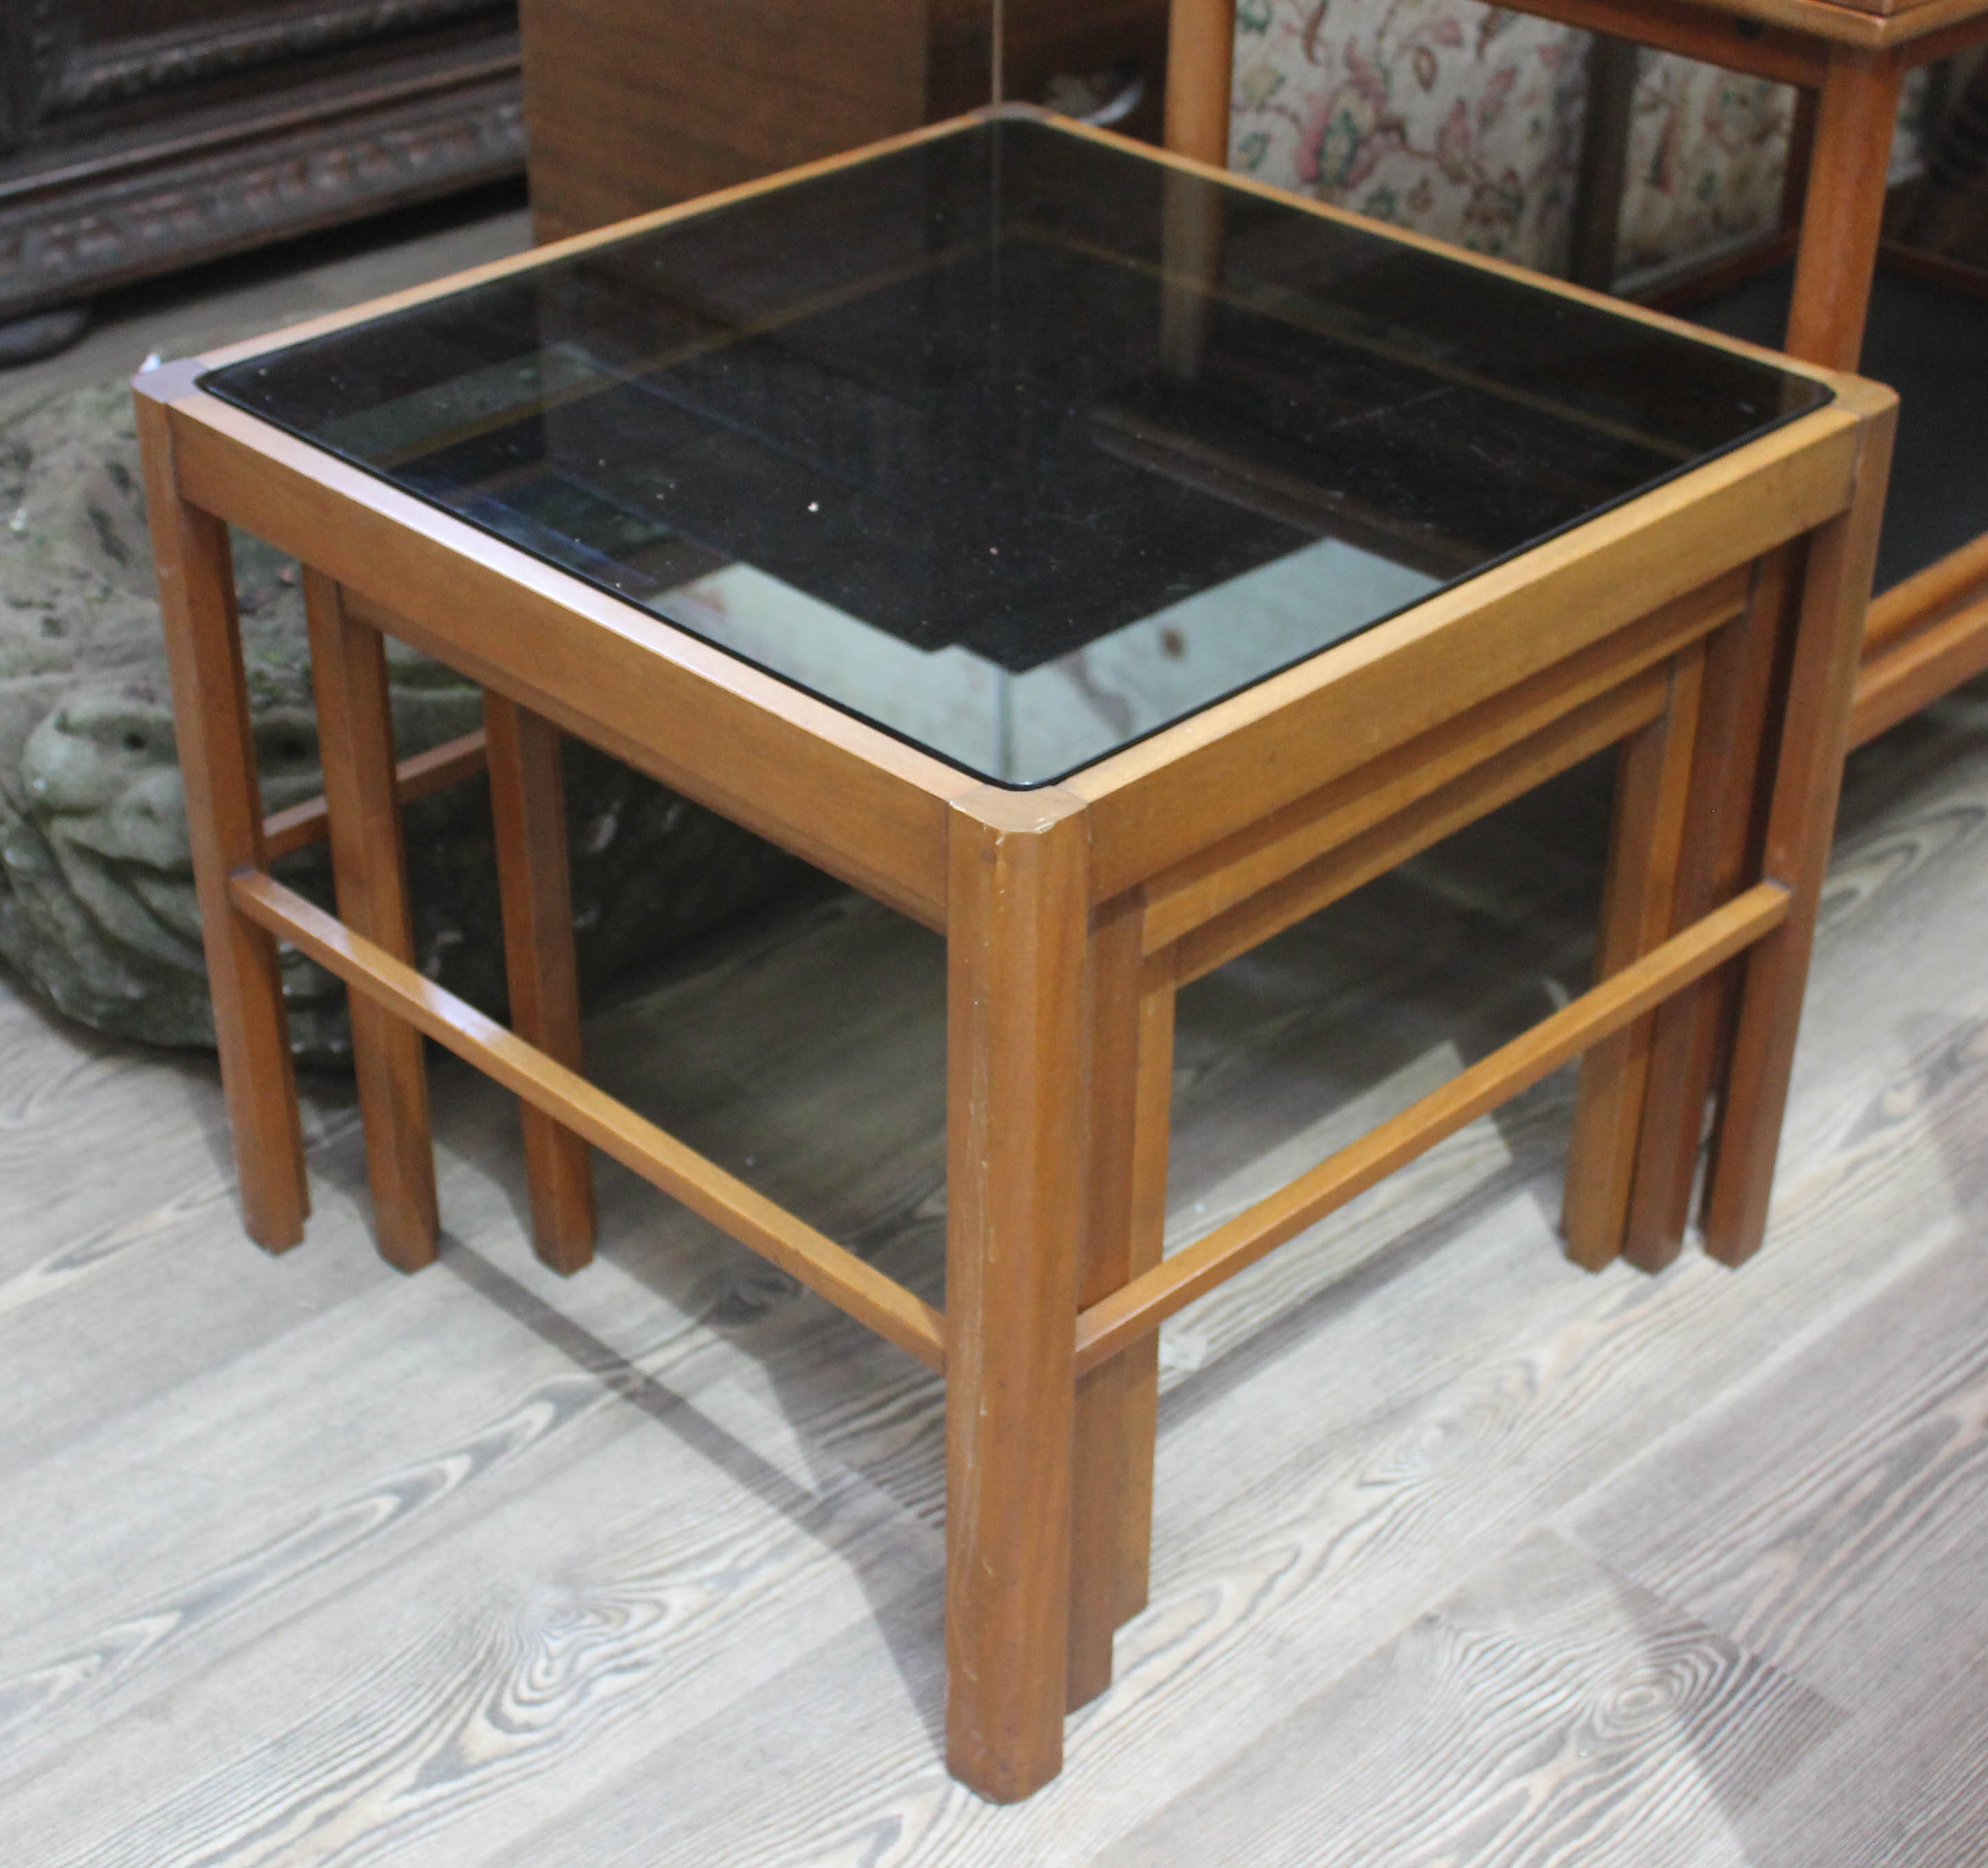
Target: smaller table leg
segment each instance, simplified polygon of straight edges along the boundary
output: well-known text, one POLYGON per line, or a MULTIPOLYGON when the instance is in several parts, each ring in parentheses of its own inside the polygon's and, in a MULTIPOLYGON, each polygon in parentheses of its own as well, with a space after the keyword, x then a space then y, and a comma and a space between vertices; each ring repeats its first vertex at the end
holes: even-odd
MULTIPOLYGON (((227 528, 218 519, 181 500, 174 481, 171 430, 164 401, 141 387, 135 400, 144 455, 146 504, 158 570, 162 616, 174 699, 177 742, 219 1055, 246 1228, 265 1249, 280 1252, 301 1241, 309 1204, 289 1033, 275 938, 233 907, 227 879, 237 869, 264 867, 261 798, 245 679, 227 528)), ((162 396, 186 376, 176 368, 153 375, 162 396)))
MULTIPOLYGON (((560 1064, 584 1073, 559 732, 549 721, 489 690, 484 705, 487 756, 502 905, 512 1026, 519 1035, 560 1064)), ((547 1265, 566 1275, 584 1267, 593 1257, 595 1213, 590 1156, 583 1139, 534 1106, 520 1103, 536 1250, 547 1265)))
MULTIPOLYGON (((304 583, 332 857, 340 918, 353 931, 411 964, 414 946, 384 644, 378 633, 351 616, 336 583, 307 568, 304 583)), ((350 994, 351 1035, 380 1253, 404 1272, 421 1268, 436 1258, 438 1222, 425 1058, 420 1033, 362 993, 350 994)))
POLYGON ((1234 42, 1236 19, 1236 0, 1171 0, 1164 137, 1168 149, 1223 167, 1228 166, 1234 42))
MULTIPOLYGON (((1756 861, 1764 811, 1760 802, 1761 753, 1783 647, 1792 636, 1804 548, 1797 545, 1773 554, 1760 568, 1745 614, 1716 633, 1707 645, 1699 728, 1687 819, 1691 826, 1679 880, 1678 924, 1687 925, 1733 897, 1756 861)), ((1736 962, 1663 1004, 1655 1014, 1642 1120, 1622 1255, 1641 1269, 1655 1273, 1673 1262, 1682 1247, 1719 1054, 1727 1035, 1738 971, 1736 962)))
POLYGON ((948 1761, 953 1775, 992 1801, 1020 1800, 1060 1769, 1067 1670, 1076 1316, 1084 1183, 1088 836, 1081 806, 1055 792, 1007 792, 982 787, 953 802, 948 890, 948 1225, 946 1322, 948 1761))
MULTIPOLYGON (((1144 961, 1141 954, 1142 917, 1134 906, 1094 931, 1089 1157, 1086 1233, 1079 1288, 1080 1306, 1097 1302, 1161 1260, 1165 1218, 1175 994, 1172 949, 1144 961)), ((1155 1332, 1080 1380, 1076 1394, 1068 1705, 1084 1705, 1111 1684, 1115 1629, 1145 1606, 1149 1567, 1158 1397, 1158 1338, 1155 1332)))
MULTIPOLYGON (((1663 714, 1631 736, 1621 748, 1614 819, 1595 970, 1597 980, 1606 978, 1662 944, 1677 931, 1679 888, 1705 660, 1701 642, 1682 652, 1673 662, 1669 701, 1663 714)), ((1654 1018, 1646 1018, 1594 1046, 1582 1060, 1568 1161, 1563 1224, 1570 1258, 1587 1269, 1600 1270, 1620 1255, 1625 1238, 1654 1029, 1654 1018)))
POLYGON ((1899 56, 1835 45, 1817 104, 1787 345, 1790 354, 1829 367, 1853 371, 1858 367, 1879 242, 1886 193, 1887 163, 1905 69, 1899 56))
POLYGON ((1801 592, 1800 614, 1765 840, 1763 872, 1792 891, 1788 917, 1746 955, 1712 1154, 1703 1224, 1708 1253, 1730 1265, 1749 1258, 1763 1241, 1815 927, 1837 811, 1865 609, 1872 580, 1895 426, 1895 409, 1867 427, 1854 502, 1848 512, 1811 535, 1801 592))

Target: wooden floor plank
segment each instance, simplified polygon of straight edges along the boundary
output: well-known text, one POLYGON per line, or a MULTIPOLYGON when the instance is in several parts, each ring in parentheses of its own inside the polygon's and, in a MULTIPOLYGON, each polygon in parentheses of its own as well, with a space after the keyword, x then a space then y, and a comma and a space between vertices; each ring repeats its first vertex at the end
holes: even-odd
MULTIPOLYGON (((1741 1386, 1587 1501, 1572 1525, 1581 1541, 1645 1585, 1845 1703, 1861 1702, 1874 1678, 1974 1634, 1988 1642, 1988 1593, 1981 1588, 1988 1549, 1988 1260, 1977 1238, 1963 1238, 1888 1286, 1766 1381, 1741 1386)), ((1976 1100, 1988 1102, 1988 1027, 1976 1028, 1976 1100)))
POLYGON ((1168 1868, 1175 1863, 1247 1861, 1262 1868, 1304 1868, 1328 1861, 1396 1866, 1623 1858, 1742 1866, 1748 1860, 1733 1822, 1846 1716, 1820 1695, 1543 1531, 1524 1540, 1327 1687, 1299 1705, 1229 1764, 1168 1802, 1097 1860, 1097 1868, 1168 1868))
POLYGON ((494 1853, 535 1798, 582 1796, 620 1757, 612 1739, 634 1728, 644 1750, 936 1571, 935 1539, 860 1481, 805 1487, 768 1455, 769 1423, 749 1402, 713 1394, 697 1410, 665 1410, 662 1432, 626 1434, 562 1467, 531 1493, 285 1622, 164 1695, 110 1720, 19 1784, 9 1812, 41 1840, 46 1863, 324 1860, 360 1844, 367 1859, 421 1861, 494 1853))

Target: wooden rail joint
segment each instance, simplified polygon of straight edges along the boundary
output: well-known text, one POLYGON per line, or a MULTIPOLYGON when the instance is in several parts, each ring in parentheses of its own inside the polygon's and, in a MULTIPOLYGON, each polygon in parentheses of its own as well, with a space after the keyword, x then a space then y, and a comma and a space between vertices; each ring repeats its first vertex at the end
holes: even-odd
MULTIPOLYGON (((397 802, 401 806, 481 773, 486 764, 485 735, 479 729, 400 762, 395 772, 397 802)), ((262 826, 265 859, 271 860, 327 838, 330 832, 326 800, 320 796, 269 815, 262 826)))
POLYGON ((1756 942, 1787 919, 1794 898, 1789 887, 1773 880, 1758 883, 1606 979, 1550 1016, 1266 1198, 1078 1314, 1075 1364, 1081 1377, 1156 1329, 1166 1319, 1443 1140, 1756 942))
POLYGON ((228 877, 229 901, 238 911, 292 944, 347 985, 438 1042, 935 1370, 943 1371, 946 1356, 944 1313, 569 1069, 255 867, 238 867, 228 877))

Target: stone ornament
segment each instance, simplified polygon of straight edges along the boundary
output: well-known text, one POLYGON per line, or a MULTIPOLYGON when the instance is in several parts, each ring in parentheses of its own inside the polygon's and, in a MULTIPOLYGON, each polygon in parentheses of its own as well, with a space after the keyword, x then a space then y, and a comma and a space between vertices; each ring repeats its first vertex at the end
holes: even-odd
MULTIPOLYGON (((212 1033, 128 387, 120 382, 52 395, 0 420, 0 960, 29 991, 71 1018, 113 1035, 171 1045, 210 1045, 212 1033)), ((578 952, 583 979, 597 981, 808 876, 796 860, 590 748, 568 746, 566 778, 578 952)), ((478 780, 411 805, 407 836, 419 960, 428 975, 501 1016, 505 995, 495 859, 485 785, 478 780)), ((294 565, 238 533, 235 566, 249 688, 267 810, 299 804, 321 792, 303 599, 294 565)), ((389 643, 396 738, 403 757, 441 745, 480 724, 481 694, 473 685, 404 647, 389 643)), ((299 955, 286 958, 285 981, 299 1060, 336 1066, 349 1053, 343 987, 299 955)), ((322 843, 286 859, 286 880, 330 906, 329 852, 322 843)))

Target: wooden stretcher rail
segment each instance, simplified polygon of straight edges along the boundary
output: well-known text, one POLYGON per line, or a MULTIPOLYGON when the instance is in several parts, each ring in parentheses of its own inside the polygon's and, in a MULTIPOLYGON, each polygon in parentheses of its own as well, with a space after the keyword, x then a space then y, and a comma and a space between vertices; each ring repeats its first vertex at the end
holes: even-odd
POLYGON ((1081 1312, 1077 1322, 1077 1366, 1080 1376, 1097 1368, 1158 1326, 1171 1316, 1449 1136, 1537 1082, 1598 1041, 1622 1029, 1767 934, 1787 917, 1792 897, 1786 888, 1772 881, 1758 884, 1658 947, 1286 1186, 1081 1312))
POLYGON ((1867 613, 1863 646, 1866 658, 1907 638, 1960 606, 1988 595, 1988 534, 1983 534, 1873 597, 1867 613))
POLYGON ((1511 799, 1618 741, 1662 713, 1669 687, 1669 671, 1654 667, 1572 712, 1526 741, 1506 748, 1397 811, 1395 814, 1297 867, 1276 883, 1182 934, 1177 944, 1176 980, 1183 985, 1199 978, 1388 871, 1511 799))
MULTIPOLYGON (((401 806, 481 772, 485 764, 485 735, 479 729, 400 762, 396 769, 396 797, 401 806)), ((264 855, 269 861, 325 839, 330 831, 326 799, 320 796, 269 815, 263 823, 264 855)))
POLYGON ((944 1314, 571 1071, 264 873, 247 869, 230 877, 230 900, 245 914, 555 1119, 931 1368, 944 1369, 944 1314))
MULTIPOLYGON (((1143 939, 1148 953, 1172 946, 1199 927, 1243 905, 1297 870, 1464 775, 1624 687, 1698 638, 1741 613, 1751 584, 1745 566, 1521 684, 1517 688, 1388 751, 1245 830, 1163 873, 1146 884, 1143 939)), ((1660 674, 1650 692, 1661 708, 1665 678, 1660 674)))
POLYGON ((1988 594, 1915 633, 1888 644, 1882 654, 1865 663, 1856 687, 1848 743, 1854 749, 1988 668, 1988 594))

